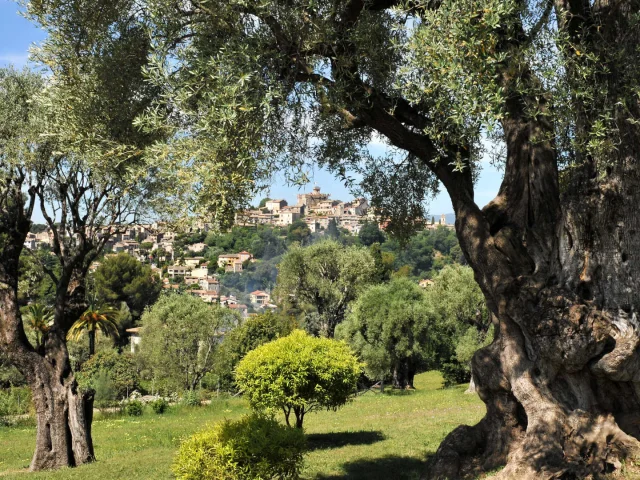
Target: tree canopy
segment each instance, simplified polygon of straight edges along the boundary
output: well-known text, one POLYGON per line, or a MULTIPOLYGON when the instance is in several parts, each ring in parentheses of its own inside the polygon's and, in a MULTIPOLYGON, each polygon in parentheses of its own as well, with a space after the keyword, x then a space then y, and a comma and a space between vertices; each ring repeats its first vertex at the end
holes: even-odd
POLYGON ((158 387, 170 392, 181 390, 193 390, 208 372, 212 370, 219 344, 224 334, 241 321, 237 313, 219 306, 207 304, 200 299, 187 294, 172 294, 161 297, 142 317, 141 353, 149 370, 148 375, 157 382, 158 387))
POLYGON ((374 281, 376 272, 374 260, 368 249, 361 247, 345 247, 333 241, 327 240, 305 247, 295 247, 289 250, 279 265, 276 296, 281 299, 281 303, 306 311, 307 329, 333 337, 334 328, 344 319, 349 303, 366 287, 374 281))
POLYGON ((387 284, 371 286, 352 305, 348 318, 336 328, 336 338, 346 340, 366 365, 365 370, 369 378, 383 382, 393 374, 394 386, 398 388, 413 387, 413 378, 418 368, 433 367, 438 344, 444 332, 439 330, 433 306, 427 303, 423 290, 413 282, 405 278, 398 278, 387 284))
POLYGON ((158 276, 153 273, 149 265, 145 265, 126 253, 121 253, 115 256, 106 258, 96 270, 93 277, 95 292, 99 301, 117 305, 125 301, 133 317, 140 318, 145 307, 154 303, 157 299, 162 289, 162 285, 158 276))

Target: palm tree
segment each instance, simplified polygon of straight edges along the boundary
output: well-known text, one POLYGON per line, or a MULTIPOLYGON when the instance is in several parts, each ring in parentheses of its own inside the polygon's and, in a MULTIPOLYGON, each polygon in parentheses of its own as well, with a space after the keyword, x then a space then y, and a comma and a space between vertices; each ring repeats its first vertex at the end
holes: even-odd
POLYGON ((119 337, 116 319, 119 311, 109 306, 97 307, 92 300, 89 306, 76 322, 72 325, 67 334, 67 340, 78 341, 86 329, 89 337, 89 353, 91 357, 95 352, 95 341, 96 333, 99 329, 105 336, 115 337, 119 337))
POLYGON ((45 305, 35 303, 28 306, 27 312, 24 316, 24 319, 29 328, 34 331, 36 338, 36 348, 39 348, 43 340, 44 334, 47 332, 53 321, 53 315, 48 307, 44 306, 45 305))

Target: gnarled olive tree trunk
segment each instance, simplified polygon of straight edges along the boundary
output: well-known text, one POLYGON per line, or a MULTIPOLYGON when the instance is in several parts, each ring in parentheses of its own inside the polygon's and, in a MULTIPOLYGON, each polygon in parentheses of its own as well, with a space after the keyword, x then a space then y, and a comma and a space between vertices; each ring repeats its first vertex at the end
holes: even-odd
POLYGON ((4 210, 0 212, 0 345, 12 362, 25 377, 31 389, 36 412, 37 426, 36 446, 30 467, 31 471, 83 464, 93 460, 94 454, 91 436, 91 426, 93 407, 93 394, 82 394, 79 390, 70 365, 63 333, 56 324, 44 336, 43 345, 36 350, 29 343, 24 330, 17 297, 18 277, 18 261, 30 224, 31 207, 26 210, 19 186, 8 195, 13 195, 13 200, 3 206, 4 210))
POLYGON ((508 119, 503 122, 508 150, 504 182, 496 199, 481 210, 457 191, 449 190, 454 200, 458 238, 495 317, 496 335, 494 342, 476 353, 471 364, 477 390, 488 411, 480 424, 456 428, 442 443, 427 470, 426 479, 457 479, 478 469, 485 470, 507 465, 496 478, 596 478, 619 467, 623 458, 638 455, 640 432, 640 329, 635 313, 640 306, 640 281, 640 218, 636 211, 640 203, 640 172, 634 162, 619 162, 618 166, 599 178, 577 174, 560 194, 554 148, 544 131, 552 128, 541 119, 526 118, 514 95, 508 119))

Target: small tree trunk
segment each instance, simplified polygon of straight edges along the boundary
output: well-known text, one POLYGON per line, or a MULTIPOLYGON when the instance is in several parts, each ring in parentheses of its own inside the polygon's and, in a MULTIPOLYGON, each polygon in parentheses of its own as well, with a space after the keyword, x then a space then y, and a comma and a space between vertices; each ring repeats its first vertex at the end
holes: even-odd
POLYGON ((296 407, 295 406, 294 411, 296 418, 296 428, 301 429, 303 428, 303 422, 305 413, 304 408, 296 407))
POLYGON ((400 360, 402 361, 397 361, 394 367, 393 380, 393 389, 405 389, 409 386, 408 379, 409 375, 408 360, 400 360))
POLYGON ((471 378, 469 385, 467 389, 464 393, 467 394, 472 394, 476 393, 476 387, 474 378, 472 373, 471 378))
POLYGON ((93 331, 92 329, 88 331, 89 343, 89 355, 92 357, 95 353, 95 338, 96 334, 94 329, 93 331))
POLYGON ((413 361, 409 361, 407 371, 407 388, 412 389, 414 389, 414 381, 416 372, 416 368, 414 363, 413 361))

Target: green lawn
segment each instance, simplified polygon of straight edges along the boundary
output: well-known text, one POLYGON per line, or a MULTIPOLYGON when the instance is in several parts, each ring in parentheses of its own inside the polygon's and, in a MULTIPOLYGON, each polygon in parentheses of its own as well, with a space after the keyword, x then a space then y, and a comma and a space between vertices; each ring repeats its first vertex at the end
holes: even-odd
MULTIPOLYGON (((355 401, 337 412, 323 412, 304 418, 310 446, 305 473, 307 479, 418 479, 425 458, 434 452, 444 436, 456 426, 463 423, 472 424, 478 421, 484 413, 484 406, 477 396, 464 394, 465 386, 444 390, 440 389, 441 377, 434 371, 416 377, 416 391, 407 393, 395 392, 383 395, 371 392, 358 397, 355 401)), ((224 418, 235 418, 248 410, 245 402, 240 399, 214 401, 210 406, 196 408, 176 407, 160 417, 147 410, 142 417, 97 418, 94 424, 94 440, 98 462, 87 466, 48 473, 30 474, 24 472, 29 463, 35 437, 34 428, 0 428, 0 475, 4 479, 94 479, 98 480, 137 479, 172 479, 169 467, 181 438, 224 418)))

